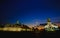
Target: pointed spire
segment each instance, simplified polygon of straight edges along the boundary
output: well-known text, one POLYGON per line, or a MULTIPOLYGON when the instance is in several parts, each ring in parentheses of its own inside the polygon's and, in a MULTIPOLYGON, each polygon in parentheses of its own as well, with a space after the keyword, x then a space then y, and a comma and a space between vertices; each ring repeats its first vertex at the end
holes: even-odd
POLYGON ((49 19, 48 17, 47 22, 51 22, 50 17, 49 19))
POLYGON ((19 24, 19 20, 18 21, 17 19, 16 24, 19 24))

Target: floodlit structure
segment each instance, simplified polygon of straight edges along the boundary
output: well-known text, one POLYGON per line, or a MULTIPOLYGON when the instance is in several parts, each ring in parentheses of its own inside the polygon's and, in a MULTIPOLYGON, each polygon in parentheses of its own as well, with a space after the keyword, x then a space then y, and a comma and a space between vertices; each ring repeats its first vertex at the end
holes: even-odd
POLYGON ((50 18, 48 18, 47 21, 47 25, 45 25, 44 29, 45 27, 45 30, 49 31, 53 31, 58 30, 58 26, 55 25, 51 23, 50 18))
POLYGON ((3 27, 4 28, 0 27, 0 31, 20 31, 18 32, 23 31, 31 31, 31 29, 27 26, 23 24, 20 24, 18 20, 16 23, 17 24, 7 24, 3 27))
POLYGON ((21 23, 17 20, 16 24, 17 24, 21 23))

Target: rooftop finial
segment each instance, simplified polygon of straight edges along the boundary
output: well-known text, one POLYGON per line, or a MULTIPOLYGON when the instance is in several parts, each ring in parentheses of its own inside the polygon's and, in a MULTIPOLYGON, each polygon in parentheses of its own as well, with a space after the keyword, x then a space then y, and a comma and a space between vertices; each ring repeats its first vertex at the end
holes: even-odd
POLYGON ((47 22, 51 22, 50 17, 49 19, 48 17, 47 22))
POLYGON ((18 19, 16 23, 19 24, 19 20, 18 19))

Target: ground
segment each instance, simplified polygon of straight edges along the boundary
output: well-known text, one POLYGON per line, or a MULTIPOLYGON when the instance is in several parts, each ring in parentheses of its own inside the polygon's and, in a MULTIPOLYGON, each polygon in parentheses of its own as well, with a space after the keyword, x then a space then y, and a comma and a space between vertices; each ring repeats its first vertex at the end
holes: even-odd
POLYGON ((11 37, 22 38, 60 38, 60 31, 52 32, 43 31, 38 33, 34 32, 4 32, 0 31, 0 36, 1 34, 0 38, 1 36, 2 38, 4 37, 13 38, 11 37))

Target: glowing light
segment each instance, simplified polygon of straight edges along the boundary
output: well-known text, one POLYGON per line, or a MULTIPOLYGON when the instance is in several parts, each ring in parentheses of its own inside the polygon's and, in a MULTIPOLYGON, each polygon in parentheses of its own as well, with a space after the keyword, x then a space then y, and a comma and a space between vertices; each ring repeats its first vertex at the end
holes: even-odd
POLYGON ((2 31, 7 31, 8 28, 6 27, 2 29, 4 30, 2 31))
POLYGON ((26 31, 26 29, 21 29, 24 31, 26 31))
POLYGON ((22 31, 22 28, 17 28, 17 31, 22 31))
POLYGON ((3 30, 3 28, 0 28, 0 30, 3 30))
POLYGON ((27 31, 32 31, 29 29, 27 29, 27 31))
POLYGON ((40 26, 36 28, 38 28, 38 30, 43 30, 44 28, 44 26, 40 26))

